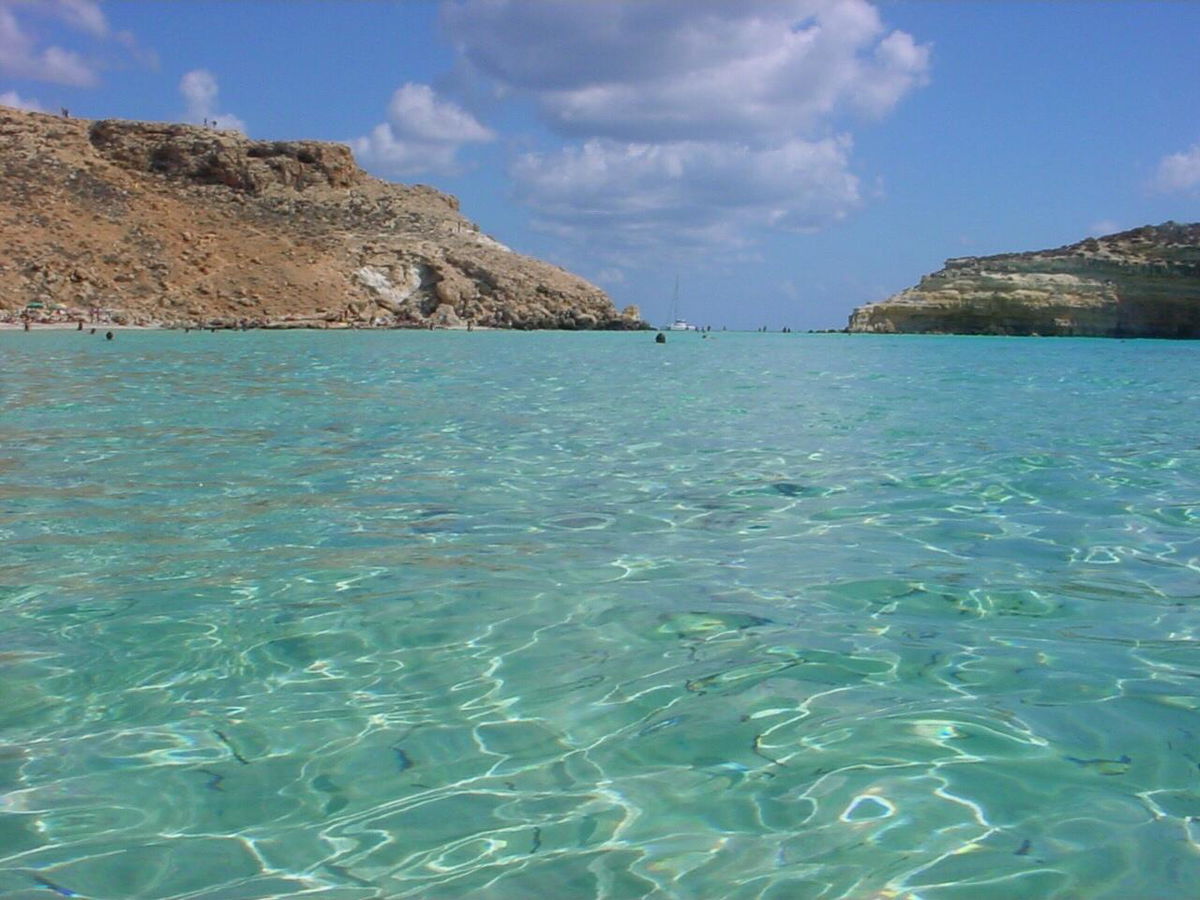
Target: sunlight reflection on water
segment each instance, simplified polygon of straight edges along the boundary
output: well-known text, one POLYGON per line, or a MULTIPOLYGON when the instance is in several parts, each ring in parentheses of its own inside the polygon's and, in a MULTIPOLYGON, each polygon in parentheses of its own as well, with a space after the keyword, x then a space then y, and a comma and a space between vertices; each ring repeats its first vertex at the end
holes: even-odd
POLYGON ((1200 421, 1185 413, 1200 396, 1199 346, 1181 343, 796 335, 676 335, 663 347, 644 334, 363 333, 129 333, 107 345, 74 333, 0 335, 0 534, 0 891, 16 896, 157 897, 709 897, 1183 897, 1199 877, 1195 676, 1200 672, 1200 421))

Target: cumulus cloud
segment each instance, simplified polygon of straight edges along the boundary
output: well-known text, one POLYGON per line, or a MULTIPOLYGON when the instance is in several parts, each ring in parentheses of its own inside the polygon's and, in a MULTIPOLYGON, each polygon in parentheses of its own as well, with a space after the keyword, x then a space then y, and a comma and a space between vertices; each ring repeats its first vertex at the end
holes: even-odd
POLYGON ((863 201, 860 183, 851 170, 852 129, 889 114, 904 96, 928 81, 930 49, 905 32, 886 29, 875 6, 864 0, 595 0, 453 0, 445 5, 444 22, 470 74, 489 82, 501 94, 531 98, 549 129, 573 142, 560 150, 522 155, 510 170, 520 197, 536 211, 544 226, 572 236, 609 237, 633 245, 671 225, 673 240, 685 235, 696 243, 740 241, 754 228, 814 229, 842 218, 863 201))
POLYGON ((627 279, 624 271, 618 268, 603 268, 596 273, 595 279, 598 283, 612 285, 620 285, 625 283, 627 279))
POLYGON ((463 144, 488 142, 495 139, 495 134, 454 102, 439 97, 429 85, 406 83, 394 92, 388 107, 387 120, 374 128, 369 135, 351 141, 352 149, 364 163, 380 167, 395 175, 411 175, 427 173, 452 174, 458 170, 457 153, 463 144))
POLYGON ((139 46, 133 34, 127 31, 113 32, 98 0, 0 0, 0 73, 10 77, 61 84, 73 87, 91 87, 98 83, 100 74, 105 69, 124 64, 126 58, 153 69, 157 64, 156 54, 139 46))
POLYGON ((1160 161, 1152 182, 1154 188, 1165 193, 1190 193, 1200 190, 1200 142, 1185 151, 1166 156, 1160 161))
POLYGON ((36 6, 44 12, 54 16, 70 27, 87 32, 96 37, 103 38, 109 36, 109 25, 98 3, 93 0, 23 0, 27 5, 36 6))
POLYGON ((584 238, 598 233, 624 251, 660 244, 666 234, 672 244, 740 244, 744 230, 767 227, 809 231, 841 218, 861 201, 859 181, 848 169, 850 138, 843 136, 815 141, 795 139, 774 147, 757 148, 744 144, 712 142, 673 142, 662 144, 634 144, 598 138, 551 154, 525 154, 516 161, 512 174, 519 187, 519 197, 541 217, 543 226, 569 237, 584 238))
POLYGON ((195 124, 210 123, 219 128, 247 133, 246 123, 233 114, 219 111, 219 86, 216 77, 205 68, 188 71, 181 79, 179 89, 186 105, 186 120, 195 124))
MULTIPOLYGON (((62 19, 67 26, 95 28, 95 23, 85 26, 80 16, 82 11, 67 9, 61 3, 51 2, 42 7, 26 8, 27 4, 13 0, 0 1, 0 72, 11 77, 50 82, 73 86, 91 86, 97 82, 96 67, 78 53, 56 45, 40 46, 37 38, 23 26, 19 12, 27 15, 34 12, 62 19)), ((97 7, 93 13, 100 16, 99 23, 104 21, 97 7)))
POLYGON ((15 91, 10 91, 0 93, 0 105, 38 112, 46 112, 45 108, 37 101, 32 99, 22 97, 15 91))
POLYGON ((527 91, 534 96, 549 125, 564 134, 638 141, 709 139, 739 132, 743 139, 779 139, 818 129, 833 115, 880 116, 891 110, 902 96, 927 79, 929 50, 902 31, 887 32, 875 8, 864 0, 688 0, 593 0, 458 0, 447 6, 446 22, 463 56, 477 72, 511 89, 527 91))

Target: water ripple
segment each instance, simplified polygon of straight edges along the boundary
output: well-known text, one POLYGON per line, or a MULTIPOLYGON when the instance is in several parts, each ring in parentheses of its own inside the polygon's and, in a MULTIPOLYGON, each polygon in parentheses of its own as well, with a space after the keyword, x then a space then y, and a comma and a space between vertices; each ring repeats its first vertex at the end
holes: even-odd
POLYGON ((1188 896, 1200 877, 1196 676, 1200 674, 1200 425, 1173 398, 1197 393, 1197 347, 1183 343, 737 335, 657 346, 640 335, 125 333, 117 343, 44 333, 1 335, 0 380, 0 893, 13 896, 190 898, 559 897, 899 898, 1188 896))

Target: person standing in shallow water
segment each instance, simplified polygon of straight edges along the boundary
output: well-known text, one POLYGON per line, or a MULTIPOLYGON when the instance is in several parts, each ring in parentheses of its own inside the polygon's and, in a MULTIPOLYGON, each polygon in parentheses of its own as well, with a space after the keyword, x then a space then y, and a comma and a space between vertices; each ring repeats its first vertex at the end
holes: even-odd
POLYGON ((108 331, 105 335, 105 339, 112 341, 114 336, 112 331, 108 331))

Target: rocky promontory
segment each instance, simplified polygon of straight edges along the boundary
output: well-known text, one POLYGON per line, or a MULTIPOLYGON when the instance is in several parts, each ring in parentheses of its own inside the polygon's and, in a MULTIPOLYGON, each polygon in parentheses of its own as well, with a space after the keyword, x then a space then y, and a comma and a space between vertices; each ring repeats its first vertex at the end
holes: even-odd
POLYGON ((1168 222, 1158 226, 1147 226, 1050 250, 947 260, 943 269, 922 278, 918 284, 883 301, 856 309, 850 317, 848 331, 882 333, 930 333, 1178 338, 1200 338, 1200 224, 1184 225, 1168 222))
POLYGON ((512 252, 460 214, 456 198, 425 186, 388 183, 364 173, 346 146, 312 141, 255 141, 237 133, 190 125, 72 119, 0 107, 0 286, 0 317, 52 317, 151 325, 303 327, 395 326, 399 327, 476 326, 507 328, 635 328, 641 325, 636 307, 618 312, 605 292, 562 268, 512 252))

